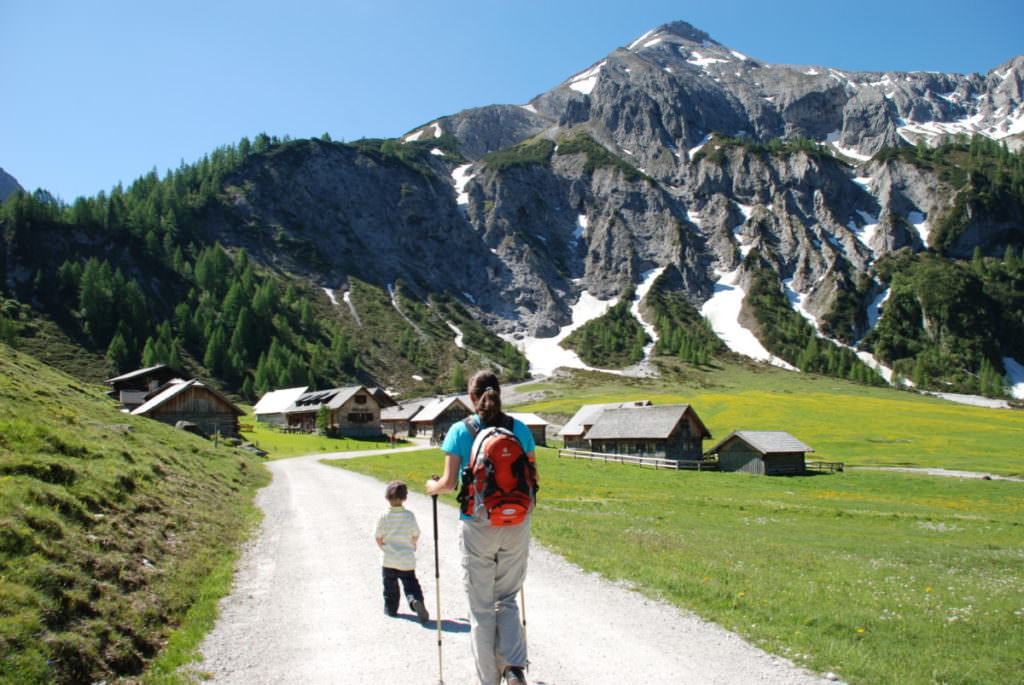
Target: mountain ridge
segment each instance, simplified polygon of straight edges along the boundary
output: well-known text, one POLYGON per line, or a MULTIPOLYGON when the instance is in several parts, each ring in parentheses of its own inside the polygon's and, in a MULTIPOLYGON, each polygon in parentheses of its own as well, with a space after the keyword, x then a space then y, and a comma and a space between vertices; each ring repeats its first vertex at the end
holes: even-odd
MULTIPOLYGON (((674 292, 696 311, 706 307, 716 293, 729 289, 744 295, 764 268, 775 274, 777 288, 821 337, 863 346, 879 317, 870 314, 894 287, 876 269, 879 260, 901 251, 959 259, 1001 256, 1024 245, 1021 156, 990 137, 1010 143, 1024 120, 1021 92, 1023 58, 1015 58, 984 76, 888 72, 845 72, 829 68, 772 66, 724 46, 690 25, 680 22, 657 27, 524 105, 494 105, 469 109, 428 122, 397 140, 341 142, 306 140, 233 152, 239 159, 189 221, 189 230, 207 244, 243 249, 273 269, 293 273, 331 291, 345 291, 353 277, 390 293, 397 285, 425 302, 435 293, 454 297, 479 321, 511 342, 553 336, 573 323, 573 307, 584 295, 608 303, 642 282, 645 273, 668 268, 679 275, 674 292), (975 139, 955 138, 944 130, 975 131, 975 139)), ((1024 359, 1020 341, 1002 332, 988 363, 999 366, 1001 357, 1024 359)), ((1016 330, 1020 307, 1014 297, 1000 297, 1007 330, 1016 330)), ((964 368, 936 370, 930 383, 954 374, 963 381, 980 370, 975 358, 964 368)), ((729 315, 748 329, 756 318, 749 303, 729 315)), ((925 326, 921 346, 942 350, 949 346, 925 326)), ((908 377, 912 357, 878 359, 908 377)), ((926 267, 904 259, 902 268, 926 267)))

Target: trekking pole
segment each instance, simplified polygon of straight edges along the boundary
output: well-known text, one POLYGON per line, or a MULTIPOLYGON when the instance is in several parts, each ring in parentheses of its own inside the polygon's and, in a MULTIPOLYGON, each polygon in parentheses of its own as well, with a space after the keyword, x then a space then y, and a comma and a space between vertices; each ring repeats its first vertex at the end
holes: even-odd
POLYGON ((520 595, 521 612, 523 631, 523 636, 524 644, 527 644, 527 623, 526 614, 525 591, 525 586, 521 586, 520 595))
MULTIPOLYGON (((438 532, 437 495, 432 495, 433 517, 433 535, 434 541, 435 575, 436 619, 437 632, 438 666, 439 672, 438 685, 444 685, 443 674, 442 643, 442 625, 440 591, 439 553, 438 546, 438 532)), ((432 480, 439 480, 438 475, 433 475, 432 480)))

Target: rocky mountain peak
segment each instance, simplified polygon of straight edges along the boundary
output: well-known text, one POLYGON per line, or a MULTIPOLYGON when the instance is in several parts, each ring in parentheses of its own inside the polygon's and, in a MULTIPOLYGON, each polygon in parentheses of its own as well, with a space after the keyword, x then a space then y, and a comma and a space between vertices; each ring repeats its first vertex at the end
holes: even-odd
POLYGON ((629 50, 640 50, 658 40, 668 37, 679 38, 697 44, 719 44, 711 38, 709 34, 683 21, 676 21, 664 24, 644 34, 629 45, 629 50))

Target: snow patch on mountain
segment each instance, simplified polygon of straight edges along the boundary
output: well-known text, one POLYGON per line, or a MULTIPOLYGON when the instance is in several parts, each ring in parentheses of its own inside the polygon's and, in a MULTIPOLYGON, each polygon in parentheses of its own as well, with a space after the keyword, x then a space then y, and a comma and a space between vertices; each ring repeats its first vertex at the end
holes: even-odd
MULTIPOLYGON (((600 300, 587 292, 583 292, 571 309, 572 318, 570 324, 561 328, 558 334, 549 338, 526 337, 518 340, 514 335, 505 334, 500 337, 519 348, 529 361, 531 374, 535 376, 548 376, 560 367, 599 370, 585 364, 575 351, 563 347, 559 344, 571 333, 589 321, 603 315, 618 302, 618 297, 607 300, 600 300)), ((602 370, 611 373, 622 374, 619 370, 602 370)))
POLYGON ((923 244, 927 246, 931 230, 930 225, 925 214, 915 211, 909 213, 907 217, 908 222, 913 225, 923 244))
POLYGON ((577 225, 573 234, 573 242, 579 243, 584 237, 589 224, 589 220, 587 216, 583 214, 580 214, 577 219, 577 225))
POLYGON ((464 212, 468 209, 469 198, 468 194, 465 190, 466 185, 472 179, 473 175, 470 171, 473 163, 468 163, 457 167, 452 170, 452 178, 454 183, 457 196, 456 201, 460 209, 464 212))
POLYGON ((688 150, 688 159, 692 159, 697 152, 709 142, 711 141, 712 137, 709 133, 695 146, 688 150))
POLYGON ((631 369, 631 375, 650 375, 654 373, 650 366, 650 361, 653 355, 658 339, 657 331, 654 325, 645 321, 640 311, 640 306, 652 286, 665 270, 664 266, 642 273, 642 282, 637 288, 630 310, 650 339, 649 343, 645 345, 643 360, 631 369))
POLYGON ((656 28, 646 32, 627 46, 627 50, 634 50, 643 43, 645 48, 646 46, 645 41, 659 30, 656 28))
POLYGON ((606 62, 602 61, 590 69, 574 77, 570 81, 569 88, 588 96, 593 90, 596 85, 599 74, 606 62))
POLYGON ((768 352, 754 334, 738 321, 745 293, 738 283, 740 268, 730 272, 714 271, 718 279, 714 287, 714 294, 702 305, 701 314, 710 321, 715 334, 734 352, 790 370, 798 370, 790 364, 768 352))
POLYGON ((454 342, 455 345, 460 348, 464 348, 463 338, 464 338, 462 331, 453 323, 449 321, 446 321, 447 325, 453 330, 456 336, 454 342))
MULTIPOLYGON (((795 291, 792 287, 793 279, 786 279, 783 283, 785 293, 793 309, 803 316, 813 327, 818 338, 828 341, 840 347, 844 347, 854 352, 861 361, 881 375, 886 381, 891 383, 893 375, 892 369, 884 365, 870 353, 856 348, 824 334, 821 329, 819 320, 804 307, 805 294, 795 291)), ((871 323, 872 329, 878 319, 878 301, 876 299, 874 319, 871 323)), ((882 300, 889 295, 887 290, 882 300)))
POLYGON ((1010 384, 1011 393, 1014 398, 1019 399, 1024 399, 1024 365, 1009 357, 1005 357, 1002 361, 1006 369, 1010 384))
POLYGON ((826 135, 826 143, 842 155, 860 161, 867 161, 871 156, 862 153, 855 149, 841 146, 839 142, 841 131, 836 130, 826 135))
POLYGON ((871 242, 878 229, 879 223, 879 219, 861 210, 855 210, 863 222, 860 226, 852 216, 847 226, 855 235, 862 244, 871 249, 871 242))
POLYGON ((354 303, 351 297, 351 293, 349 290, 345 290, 343 294, 343 300, 347 305, 350 311, 358 326, 362 327, 362 323, 359 316, 354 303))
POLYGON ((687 57, 687 62, 696 66, 703 68, 716 63, 725 63, 729 61, 719 57, 710 56, 706 56, 696 51, 688 49, 684 47, 680 47, 680 51, 687 57))

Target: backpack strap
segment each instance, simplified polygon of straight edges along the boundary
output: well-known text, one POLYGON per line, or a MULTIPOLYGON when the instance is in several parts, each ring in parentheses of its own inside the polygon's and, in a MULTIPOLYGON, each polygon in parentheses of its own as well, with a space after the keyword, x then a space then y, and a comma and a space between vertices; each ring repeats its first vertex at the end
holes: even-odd
MULTIPOLYGON (((476 421, 477 415, 473 414, 465 418, 462 422, 466 427, 469 433, 471 440, 475 440, 476 435, 484 426, 476 421)), ((497 427, 501 427, 514 432, 514 418, 510 415, 502 412, 496 425, 497 427)))
POLYGON ((481 427, 481 425, 475 420, 476 414, 471 414, 462 420, 462 422, 465 426, 469 434, 471 441, 474 440, 481 427))

